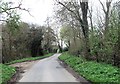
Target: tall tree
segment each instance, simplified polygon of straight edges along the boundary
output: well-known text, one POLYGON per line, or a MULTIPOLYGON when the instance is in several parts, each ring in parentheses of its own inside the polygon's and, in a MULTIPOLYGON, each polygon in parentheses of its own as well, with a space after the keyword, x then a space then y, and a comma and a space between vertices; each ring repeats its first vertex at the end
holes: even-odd
POLYGON ((87 59, 89 59, 90 54, 89 39, 89 30, 87 17, 88 11, 88 1, 86 1, 82 0, 84 1, 79 1, 77 2, 73 1, 67 2, 63 2, 57 1, 57 2, 70 12, 73 16, 79 23, 81 25, 82 31, 84 38, 84 44, 85 42, 84 47, 84 51, 85 53, 84 54, 87 59))
POLYGON ((106 8, 103 3, 99 0, 100 3, 103 9, 105 16, 105 23, 104 30, 105 28, 104 33, 105 34, 107 33, 107 29, 110 27, 108 27, 109 23, 109 20, 110 16, 109 18, 110 14, 110 9, 112 0, 106 0, 106 8))

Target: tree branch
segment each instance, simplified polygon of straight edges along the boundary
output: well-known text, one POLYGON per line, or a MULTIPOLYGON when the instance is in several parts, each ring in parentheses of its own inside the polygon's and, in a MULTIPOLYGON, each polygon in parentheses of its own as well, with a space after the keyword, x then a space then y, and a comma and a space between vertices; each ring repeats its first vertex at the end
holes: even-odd
POLYGON ((1 7, 2 11, 0 11, 0 14, 5 13, 7 13, 7 15, 11 15, 10 14, 8 11, 16 9, 18 9, 26 11, 30 14, 29 15, 33 17, 30 13, 29 10, 21 7, 22 3, 22 0, 21 0, 20 4, 18 6, 5 9, 1 7))
POLYGON ((81 24, 82 26, 83 22, 79 14, 79 11, 75 11, 77 12, 77 14, 72 10, 66 6, 62 3, 58 1, 57 2, 64 7, 69 11, 74 14, 76 18, 81 24))
POLYGON ((99 0, 100 3, 102 7, 105 14, 106 14, 106 11, 104 6, 102 2, 100 1, 102 0, 99 0))
POLYGON ((64 7, 69 11, 71 12, 76 16, 77 16, 75 12, 66 6, 62 3, 58 1, 58 3, 64 7))

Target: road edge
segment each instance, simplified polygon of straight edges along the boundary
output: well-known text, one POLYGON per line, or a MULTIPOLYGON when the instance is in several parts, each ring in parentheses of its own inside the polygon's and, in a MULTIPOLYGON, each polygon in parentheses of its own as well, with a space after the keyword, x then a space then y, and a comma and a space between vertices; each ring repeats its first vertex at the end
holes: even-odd
POLYGON ((87 80, 83 77, 81 76, 76 72, 68 65, 63 61, 58 58, 58 60, 59 64, 63 67, 76 78, 76 80, 80 82, 82 84, 91 84, 91 82, 87 80))

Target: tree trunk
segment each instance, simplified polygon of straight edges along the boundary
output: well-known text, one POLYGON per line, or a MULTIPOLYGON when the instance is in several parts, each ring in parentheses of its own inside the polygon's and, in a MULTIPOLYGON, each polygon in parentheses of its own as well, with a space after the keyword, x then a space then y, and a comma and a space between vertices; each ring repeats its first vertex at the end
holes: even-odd
POLYGON ((84 37, 84 48, 85 50, 84 49, 86 59, 89 59, 90 53, 89 39, 89 30, 87 17, 88 9, 88 2, 81 2, 80 5, 81 3, 82 15, 82 23, 81 24, 84 37))

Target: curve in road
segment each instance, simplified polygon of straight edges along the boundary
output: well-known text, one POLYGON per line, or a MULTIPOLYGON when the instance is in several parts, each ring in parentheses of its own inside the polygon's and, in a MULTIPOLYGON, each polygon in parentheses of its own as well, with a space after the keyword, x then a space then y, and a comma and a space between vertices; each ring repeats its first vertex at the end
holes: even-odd
POLYGON ((60 56, 60 54, 54 54, 53 56, 43 59, 38 62, 30 68, 27 72, 23 74, 23 77, 18 81, 21 82, 80 82, 76 80, 76 78, 63 67, 59 64, 58 60, 58 56, 60 56))

